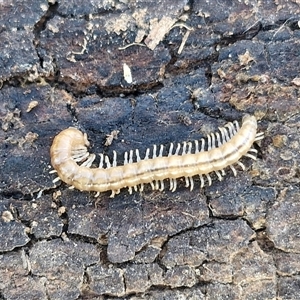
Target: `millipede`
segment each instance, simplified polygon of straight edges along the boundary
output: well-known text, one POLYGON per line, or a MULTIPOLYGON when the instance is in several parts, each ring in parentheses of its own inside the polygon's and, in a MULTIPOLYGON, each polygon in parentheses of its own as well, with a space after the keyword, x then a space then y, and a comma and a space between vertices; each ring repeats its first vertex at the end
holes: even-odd
POLYGON ((141 158, 138 149, 125 152, 123 165, 117 165, 117 154, 114 150, 112 161, 107 155, 99 154, 100 158, 99 168, 91 167, 97 155, 88 153, 89 142, 86 134, 73 127, 64 130, 55 136, 50 151, 51 163, 58 176, 52 182, 60 180, 81 191, 95 191, 97 197, 100 192, 111 191, 110 197, 114 197, 123 188, 127 188, 130 194, 135 190, 143 191, 145 184, 150 184, 153 190, 165 190, 165 180, 169 180, 169 190, 176 191, 178 178, 185 178, 185 186, 193 190, 194 186, 194 176, 200 176, 200 188, 212 184, 211 173, 215 173, 220 182, 225 175, 225 170, 228 166, 236 177, 235 164, 245 171, 245 166, 240 160, 244 155, 256 161, 257 151, 252 144, 264 138, 263 132, 257 133, 257 119, 253 116, 245 115, 242 120, 242 126, 236 121, 228 123, 217 132, 208 134, 206 138, 189 142, 178 143, 175 147, 172 142, 166 151, 163 145, 154 145, 151 151, 147 149, 144 158, 141 158))

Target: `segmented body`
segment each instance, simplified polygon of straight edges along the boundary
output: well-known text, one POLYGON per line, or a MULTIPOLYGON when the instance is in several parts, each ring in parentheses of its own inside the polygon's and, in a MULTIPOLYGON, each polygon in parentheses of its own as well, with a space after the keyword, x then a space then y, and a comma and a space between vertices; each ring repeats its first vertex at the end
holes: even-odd
POLYGON ((255 117, 247 115, 243 119, 241 129, 238 122, 229 123, 222 128, 219 128, 219 132, 208 134, 207 139, 207 145, 204 139, 187 143, 178 144, 175 150, 172 142, 166 156, 162 144, 157 154, 157 146, 153 145, 152 158, 150 152, 148 148, 145 156, 142 160, 138 150, 126 152, 124 156, 124 164, 117 166, 117 156, 115 151, 112 162, 104 155, 100 153, 100 163, 99 168, 90 168, 95 158, 95 154, 90 154, 87 150, 89 143, 85 134, 75 128, 71 127, 59 133, 54 139, 50 152, 52 166, 58 172, 58 178, 53 181, 60 180, 82 191, 91 191, 102 192, 112 190, 111 198, 119 193, 121 189, 127 187, 130 193, 138 189, 143 190, 144 184, 150 183, 153 189, 164 190, 164 179, 170 179, 170 190, 175 191, 177 186, 176 178, 185 177, 186 185, 192 190, 194 186, 193 176, 199 175, 202 188, 205 184, 205 178, 210 186, 212 180, 209 174, 215 171, 220 181, 225 174, 224 168, 229 167, 236 176, 235 163, 245 169, 244 165, 239 161, 242 156, 246 156, 256 159, 256 149, 252 148, 254 142, 263 138, 263 133, 257 133, 257 122, 255 117), (77 163, 84 161, 81 165, 77 163), (106 168, 102 167, 105 163, 106 168))

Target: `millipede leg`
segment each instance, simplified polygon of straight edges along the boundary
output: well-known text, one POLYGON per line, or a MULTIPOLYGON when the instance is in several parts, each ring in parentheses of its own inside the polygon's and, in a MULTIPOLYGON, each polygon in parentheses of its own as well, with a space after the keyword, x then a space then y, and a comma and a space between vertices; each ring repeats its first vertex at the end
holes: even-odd
POLYGON ((192 177, 189 177, 190 183, 190 191, 192 191, 194 187, 194 182, 192 177))
POLYGON ((109 158, 110 157, 106 156, 104 158, 106 165, 107 170, 109 168, 111 168, 111 164, 109 160, 109 158))
POLYGON ((258 152, 255 148, 251 148, 247 151, 250 152, 252 152, 257 154, 258 152))
POLYGON ((220 182, 221 180, 222 182, 223 178, 221 174, 217 169, 215 172, 215 173, 217 176, 220 182))
POLYGON ((258 159, 257 158, 257 155, 258 151, 256 149, 252 148, 251 147, 248 151, 248 153, 244 155, 254 160, 258 159), (253 155, 250 153, 249 152, 255 153, 255 155, 253 155))
POLYGON ((187 143, 185 142, 183 142, 182 155, 185 155, 186 153, 186 149, 187 143))
POLYGON ((124 164, 123 162, 124 165, 128 164, 128 152, 125 152, 124 155, 124 164))
POLYGON ((237 172, 235 168, 233 168, 235 167, 231 165, 228 167, 230 167, 235 177, 237 174, 237 172))
POLYGON ((129 155, 129 164, 133 163, 133 150, 130 150, 129 155))
POLYGON ((54 183, 55 183, 61 180, 60 177, 57 177, 51 181, 54 183))
POLYGON ((237 132, 240 128, 240 126, 238 122, 238 121, 235 120, 233 123, 235 127, 235 131, 237 134, 237 132))
POLYGON ((128 187, 128 190, 129 194, 132 194, 132 187, 128 187))
POLYGON ((170 180, 170 185, 169 190, 171 191, 173 188, 174 183, 173 185, 174 179, 172 178, 168 179, 170 180))
POLYGON ((235 130, 234 126, 232 122, 230 122, 223 127, 226 127, 228 129, 230 138, 232 138, 235 134, 236 133, 235 130))
POLYGON ((208 181, 208 186, 211 186, 212 182, 212 180, 209 174, 205 174, 208 181))
POLYGON ((192 148, 192 143, 190 142, 188 142, 188 147, 187 154, 191 154, 192 148))
POLYGON ((78 160, 78 161, 82 159, 83 156, 87 155, 88 152, 85 150, 82 150, 74 152, 72 151, 71 155, 74 160, 78 160))
POLYGON ((90 167, 95 159, 96 155, 95 154, 91 154, 86 161, 85 161, 80 165, 83 166, 90 167))
POLYGON ((246 153, 244 156, 248 157, 254 160, 258 159, 257 158, 257 157, 249 153, 246 153))
POLYGON ((160 182, 160 189, 158 190, 163 191, 164 189, 164 184, 163 180, 158 181, 160 182))
POLYGON ((255 141, 258 141, 264 138, 264 133, 262 132, 258 133, 257 132, 255 139, 255 141))
POLYGON ((200 188, 203 188, 205 184, 204 179, 202 175, 199 175, 200 181, 201 185, 200 183, 200 188))
POLYGON ((100 158, 99 168, 103 168, 104 155, 102 154, 103 153, 99 154, 100 158))
POLYGON ((152 190, 155 190, 155 187, 153 182, 151 181, 150 183, 152 190))
POLYGON ((218 144, 218 146, 219 148, 222 144, 221 138, 219 132, 217 132, 215 133, 218 144))
POLYGON ((85 147, 79 147, 75 149, 72 149, 71 152, 71 156, 76 155, 82 155, 86 153, 87 152, 87 148, 85 147))
POLYGON ((223 143, 227 142, 231 139, 228 134, 228 131, 223 127, 219 128, 220 131, 222 136, 223 142, 223 143))
POLYGON ((185 187, 189 187, 189 177, 185 177, 185 187))
POLYGON ((173 187, 172 192, 176 192, 175 191, 177 187, 177 181, 174 177, 173 187))
POLYGON ((195 154, 199 153, 199 144, 198 140, 196 140, 194 141, 195 145, 195 154))
POLYGON ((148 147, 145 154, 144 160, 148 160, 149 158, 150 150, 148 147))
POLYGON ((213 148, 211 149, 216 148, 216 138, 214 133, 211 133, 211 138, 212 142, 211 140, 212 147, 213 148))
POLYGON ((156 158, 157 156, 156 152, 157 150, 157 146, 155 145, 153 145, 153 154, 152 158, 156 158))
POLYGON ((117 164, 117 155, 116 151, 113 151, 113 162, 112 166, 115 167, 117 164))
POLYGON ((145 184, 141 183, 139 189, 139 190, 141 193, 144 189, 144 185, 145 184))
POLYGON ((181 146, 178 142, 177 147, 175 153, 175 155, 178 155, 181 147, 181 146))
POLYGON ((226 137, 224 132, 224 128, 223 127, 219 127, 219 130, 221 134, 221 142, 222 144, 226 142, 226 137))
POLYGON ((136 151, 137 162, 141 161, 140 154, 139 156, 139 151, 137 148, 136 151))
POLYGON ((173 142, 172 144, 171 142, 168 154, 168 158, 169 157, 172 155, 174 144, 173 146, 173 142))
POLYGON ((99 190, 94 196, 96 199, 100 194, 99 190))
POLYGON ((159 156, 160 157, 164 156, 163 155, 163 151, 164 147, 163 145, 160 145, 159 156))
POLYGON ((84 160, 85 159, 90 155, 89 152, 85 152, 85 154, 83 155, 75 155, 71 157, 73 158, 75 162, 79 162, 84 160))
POLYGON ((206 149, 209 151, 212 149, 211 138, 210 134, 208 134, 207 137, 208 148, 206 149))
POLYGON ((201 147, 200 152, 201 152, 205 151, 205 140, 203 137, 200 141, 201 143, 201 147))
POLYGON ((241 167, 244 172, 246 168, 245 166, 242 162, 238 161, 236 163, 241 167))

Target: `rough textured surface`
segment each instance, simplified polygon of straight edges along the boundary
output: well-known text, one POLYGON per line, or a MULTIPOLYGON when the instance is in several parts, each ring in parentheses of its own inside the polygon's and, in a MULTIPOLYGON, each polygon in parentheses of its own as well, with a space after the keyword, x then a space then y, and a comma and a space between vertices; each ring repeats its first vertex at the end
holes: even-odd
POLYGON ((0 299, 171 299, 299 299, 300 237, 299 143, 300 112, 299 1, 220 1, 217 6, 215 1, 162 0, 158 1, 80 1, 50 0, 0 1, 0 246, 0 299), (91 142, 91 152, 111 155, 116 149, 119 163, 125 150, 139 149, 142 157, 148 147, 198 139, 224 125, 227 121, 240 120, 245 113, 254 114, 259 121, 259 131, 265 131, 265 139, 255 146, 259 150, 258 161, 244 160, 247 170, 234 177, 229 169, 223 181, 213 181, 213 185, 199 191, 197 180, 193 192, 186 189, 182 179, 175 193, 154 191, 148 186, 143 193, 137 192, 130 195, 124 190, 112 200, 106 192, 94 199, 94 194, 70 189, 64 184, 51 182, 55 177, 50 171, 49 149, 55 134, 70 126, 75 126, 86 132, 91 142), (117 138, 110 139, 117 130, 117 138))

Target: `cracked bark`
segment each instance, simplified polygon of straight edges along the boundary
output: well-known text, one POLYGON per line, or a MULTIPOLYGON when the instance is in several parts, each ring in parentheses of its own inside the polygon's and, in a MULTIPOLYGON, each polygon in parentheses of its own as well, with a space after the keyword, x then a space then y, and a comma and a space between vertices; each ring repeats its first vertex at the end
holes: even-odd
POLYGON ((215 1, 158 1, 151 3, 139 1, 10 1, 0 4, 0 42, 1 46, 0 73, 0 252, 0 299, 225 299, 297 299, 299 287, 299 175, 299 68, 299 4, 295 1, 243 1, 224 1, 216 6, 215 1), (151 146, 199 139, 228 121, 241 118, 244 113, 254 113, 260 120, 259 127, 266 137, 259 146, 259 161, 247 164, 247 170, 234 177, 229 171, 222 182, 214 181, 212 186, 199 191, 198 186, 191 193, 180 180, 177 192, 154 192, 147 188, 145 192, 129 195, 124 189, 115 199, 109 199, 109 193, 104 193, 96 200, 92 194, 69 189, 63 184, 53 184, 49 164, 49 149, 54 136, 60 131, 70 126, 76 126, 87 133, 92 144, 90 152, 111 154, 115 149, 119 155, 131 149, 139 149, 142 154, 151 146), (128 65, 133 81, 128 83, 123 73, 123 64, 128 65), (118 137, 105 146, 106 135, 119 130, 118 137), (166 27, 157 36, 152 33, 165 23, 166 27), (150 34, 151 48, 145 42, 150 34))

